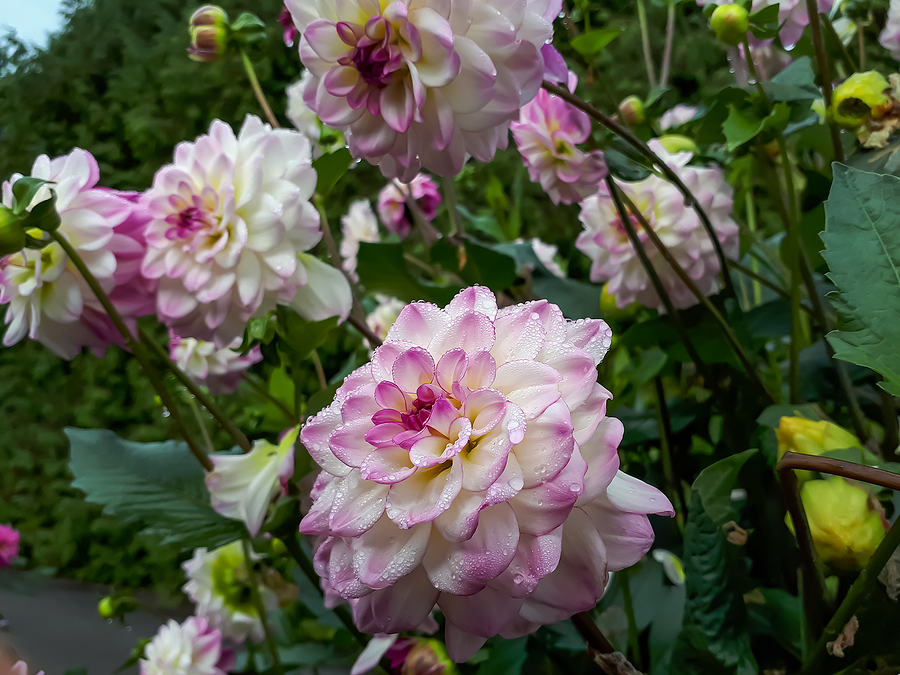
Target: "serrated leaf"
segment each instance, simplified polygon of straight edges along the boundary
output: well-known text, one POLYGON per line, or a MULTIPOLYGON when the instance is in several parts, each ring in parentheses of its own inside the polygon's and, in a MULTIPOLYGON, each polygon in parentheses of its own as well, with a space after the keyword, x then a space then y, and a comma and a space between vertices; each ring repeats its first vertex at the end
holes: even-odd
POLYGON ((622 31, 619 29, 599 29, 589 31, 577 37, 571 41, 572 47, 583 57, 587 60, 591 60, 600 54, 605 47, 620 35, 622 31))
POLYGON ((88 501, 101 504, 106 513, 114 514, 128 521, 137 521, 144 524, 166 544, 180 544, 185 550, 199 547, 216 548, 247 535, 243 523, 220 516, 211 506, 209 494, 204 483, 205 473, 184 442, 144 443, 127 442, 108 430, 67 428, 65 432, 69 438, 71 446, 70 468, 75 477, 73 486, 84 491, 88 501))
POLYGON ((830 270, 828 275, 838 290, 828 296, 842 320, 839 329, 829 333, 828 338, 837 358, 870 368, 881 374, 886 380, 879 384, 892 395, 900 395, 900 351, 895 346, 900 343, 900 207, 900 178, 863 172, 835 163, 832 191, 826 204, 826 231, 821 235, 827 249, 822 253, 830 270))
POLYGON ((333 152, 322 156, 313 161, 313 166, 317 174, 317 182, 316 191, 320 197, 327 197, 352 164, 353 160, 352 156, 347 148, 341 148, 333 152))
POLYGON ((693 490, 698 494, 704 510, 718 527, 734 519, 734 511, 731 505, 731 494, 737 483, 738 476, 745 463, 756 453, 757 449, 751 449, 726 458, 704 469, 694 481, 693 490))
POLYGON ((458 286, 449 285, 441 286, 427 283, 418 279, 409 272, 403 254, 402 244, 388 244, 361 242, 357 258, 358 262, 357 270, 361 283, 369 292, 386 294, 408 302, 419 300, 427 300, 442 306, 447 305, 461 288, 458 286))

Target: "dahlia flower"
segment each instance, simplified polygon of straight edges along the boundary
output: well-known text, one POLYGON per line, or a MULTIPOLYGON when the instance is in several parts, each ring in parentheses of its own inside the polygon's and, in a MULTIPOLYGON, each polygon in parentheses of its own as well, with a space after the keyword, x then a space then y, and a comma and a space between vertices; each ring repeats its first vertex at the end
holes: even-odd
MULTIPOLYGON (((517 238, 513 243, 520 244, 528 243, 532 248, 536 256, 542 265, 552 274, 560 278, 566 278, 566 273, 556 259, 559 251, 557 246, 545 242, 538 238, 533 238, 527 242, 521 238, 517 238)), ((534 265, 530 264, 524 265, 529 271, 533 271, 534 265)))
POLYGON ((300 532, 318 536, 314 562, 325 589, 351 601, 356 626, 369 633, 394 633, 416 629, 437 605, 446 616, 446 644, 454 661, 468 660, 491 635, 520 636, 594 606, 606 586, 609 572, 634 564, 651 546, 653 535, 646 513, 671 513, 671 505, 659 491, 617 471, 622 424, 604 414, 610 393, 596 382, 596 367, 610 346, 611 332, 602 320, 566 321, 558 308, 544 300, 498 310, 495 296, 483 286, 462 290, 444 310, 430 303, 411 303, 402 312, 369 363, 352 373, 337 392, 335 401, 306 424, 300 438, 322 471, 313 490, 313 505, 300 524, 300 532))
POLYGON ((379 165, 384 175, 409 183, 423 167, 442 176, 458 174, 469 155, 481 161, 491 161, 497 149, 506 147, 509 123, 517 117, 519 109, 537 94, 545 71, 541 49, 553 36, 552 22, 561 9, 561 0, 484 0, 474 3, 439 0, 400 0, 393 3, 358 0, 336 3, 331 0, 286 0, 300 35, 299 56, 314 78, 304 90, 304 99, 326 124, 344 131, 353 155, 379 165))
POLYGON ((395 180, 389 182, 381 191, 378 198, 378 213, 383 224, 390 232, 398 234, 403 238, 408 235, 414 220, 405 199, 409 196, 418 204, 422 216, 427 222, 431 222, 435 217, 442 200, 436 184, 431 177, 425 174, 417 174, 408 185, 395 180))
MULTIPOLYGON (((570 204, 578 202, 597 191, 599 182, 606 176, 607 170, 602 151, 597 150, 585 152, 576 147, 588 139, 591 133, 591 121, 587 114, 577 109, 562 99, 542 89, 534 99, 521 109, 518 121, 511 124, 511 130, 532 182, 539 183, 554 204, 570 204)), ((574 93, 577 82, 576 76, 570 71, 568 81, 569 91, 574 93)))
POLYGON ((279 15, 278 20, 283 29, 283 41, 287 47, 293 47, 297 34, 297 30, 290 13, 286 7, 283 7, 279 15))
POLYGON ((144 199, 153 219, 147 230, 148 251, 141 267, 145 277, 159 281, 156 313, 178 335, 216 342, 223 348, 241 335, 248 320, 271 310, 278 303, 289 303, 308 281, 306 268, 297 255, 312 248, 321 238, 318 213, 309 201, 316 187, 316 174, 311 165, 310 141, 298 132, 272 128, 249 115, 237 137, 226 123, 214 121, 208 134, 176 148, 174 163, 158 171, 144 199))
POLYGON ((219 349, 212 343, 189 338, 182 338, 171 333, 169 346, 171 359, 177 364, 179 368, 196 381, 206 385, 213 394, 230 394, 237 390, 250 366, 263 360, 259 346, 254 347, 244 356, 238 350, 241 345, 241 338, 236 339, 228 348, 219 349))
POLYGON ((234 665, 234 653, 223 646, 221 632, 210 625, 206 618, 191 616, 182 625, 170 619, 167 624, 161 626, 157 634, 145 649, 144 658, 140 660, 140 675, 227 675, 228 670, 234 665))
POLYGON ((302 92, 312 77, 308 70, 304 72, 300 80, 285 89, 288 100, 286 115, 294 127, 303 134, 315 145, 319 140, 321 136, 318 117, 304 102, 302 92))
POLYGON ((661 130, 664 131, 682 126, 692 120, 698 111, 697 107, 683 104, 677 104, 660 117, 658 123, 661 130))
POLYGON ((368 199, 363 199, 351 203, 348 213, 341 217, 342 231, 342 239, 340 247, 340 253, 343 260, 342 267, 352 279, 359 280, 356 272, 358 251, 360 242, 366 242, 377 243, 380 239, 378 229, 378 221, 368 199))
MULTIPOLYGON (((142 282, 134 283, 134 259, 142 254, 145 247, 139 208, 119 193, 97 187, 99 168, 93 156, 80 148, 52 160, 46 155, 39 156, 32 167, 31 176, 55 183, 56 205, 61 221, 59 232, 67 238, 107 294, 115 293, 117 286, 132 286, 120 289, 120 312, 129 320, 146 313, 147 288, 142 282)), ((94 294, 58 243, 52 242, 41 250, 25 249, 0 259, 0 304, 8 304, 5 321, 8 326, 2 343, 9 347, 27 336, 40 342, 62 358, 71 359, 87 346, 101 355, 109 344, 123 344, 122 339, 94 294)), ((2 204, 12 206, 12 186, 21 176, 17 174, 2 185, 2 204)), ((28 209, 50 198, 50 186, 44 186, 34 198, 28 209)))
POLYGON ((254 441, 252 450, 245 454, 212 454, 210 459, 215 469, 206 475, 205 482, 210 494, 213 508, 223 516, 243 521, 252 536, 257 535, 264 521, 269 506, 278 493, 287 495, 287 486, 294 473, 294 448, 299 429, 290 429, 283 434, 277 446, 263 440, 254 441))
POLYGON ((892 58, 896 60, 900 60, 900 0, 890 0, 886 23, 882 32, 879 37, 879 41, 882 46, 890 52, 892 58))
MULTIPOLYGON (((222 638, 242 642, 249 636, 254 642, 260 642, 264 637, 263 625, 251 596, 242 542, 236 541, 210 552, 205 548, 195 549, 192 559, 181 564, 189 580, 182 589, 195 604, 195 614, 208 620, 210 626, 220 631, 222 638)), ((261 583, 257 588, 267 610, 277 609, 278 601, 273 591, 261 583)))
POLYGON ((384 340, 403 309, 408 304, 396 298, 382 295, 376 295, 375 297, 378 302, 377 307, 366 317, 366 323, 375 335, 384 340))
POLYGON ((20 537, 19 532, 10 525, 0 525, 0 568, 9 566, 18 555, 19 551, 19 541, 20 537))
MULTIPOLYGON (((608 292, 615 297, 617 306, 623 309, 636 301, 648 307, 662 308, 662 304, 623 228, 614 202, 606 185, 602 185, 598 193, 582 203, 579 217, 585 228, 576 241, 576 247, 593 260, 590 277, 593 282, 609 281, 608 292)), ((720 265, 713 246, 695 211, 686 205, 680 191, 664 179, 653 175, 636 183, 616 182, 641 212, 662 241, 704 294, 711 295, 718 291, 720 265)), ((693 154, 689 152, 669 153, 655 140, 649 143, 655 153, 678 173, 708 215, 728 257, 737 258, 739 251, 739 228, 731 218, 734 191, 726 182, 721 168, 688 166, 693 154)), ((676 308, 685 308, 697 304, 697 299, 664 260, 635 217, 629 215, 646 252, 676 308)))

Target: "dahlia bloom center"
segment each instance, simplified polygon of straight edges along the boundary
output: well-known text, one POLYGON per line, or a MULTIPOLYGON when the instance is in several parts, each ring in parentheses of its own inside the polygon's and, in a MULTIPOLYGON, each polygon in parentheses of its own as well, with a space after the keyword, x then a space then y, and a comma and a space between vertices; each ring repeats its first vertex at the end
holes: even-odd
MULTIPOLYGON (((400 69, 403 64, 403 57, 399 44, 399 32, 384 17, 374 16, 367 21, 364 28, 345 22, 336 24, 338 34, 342 42, 353 48, 351 54, 338 59, 338 63, 346 67, 354 67, 365 82, 378 88, 383 88, 392 78, 394 73, 400 69)), ((358 101, 357 109, 363 101, 358 101)))

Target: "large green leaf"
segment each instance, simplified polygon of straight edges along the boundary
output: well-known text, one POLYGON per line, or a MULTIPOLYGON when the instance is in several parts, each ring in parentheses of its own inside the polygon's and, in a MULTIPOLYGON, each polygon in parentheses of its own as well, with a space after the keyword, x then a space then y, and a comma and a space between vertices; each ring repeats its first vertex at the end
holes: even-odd
POLYGON ((341 148, 335 151, 317 158, 312 164, 317 173, 317 192, 323 198, 328 196, 338 182, 348 170, 354 160, 347 148, 341 148))
POLYGON ((464 242, 464 254, 461 254, 459 247, 453 245, 444 239, 433 246, 431 250, 432 259, 437 262, 446 270, 458 274, 466 283, 484 285, 494 291, 502 291, 513 285, 516 279, 516 260, 511 256, 469 239, 464 242))
POLYGON ((731 494, 736 484, 741 469, 752 456, 757 453, 757 449, 751 449, 719 461, 703 470, 696 479, 693 485, 693 489, 699 496, 704 510, 713 522, 720 527, 735 517, 733 508, 731 504, 731 494))
POLYGON ((622 31, 617 28, 607 28, 605 29, 597 29, 589 31, 573 39, 571 43, 573 48, 582 56, 589 61, 598 56, 607 45, 620 35, 622 31))
POLYGON ((427 300, 443 306, 449 303, 460 288, 456 286, 439 286, 419 280, 408 270, 403 254, 402 244, 385 244, 361 242, 357 259, 358 263, 357 270, 362 284, 368 291, 388 294, 405 301, 427 300))
POLYGON ((809 56, 804 56, 799 58, 763 85, 768 97, 774 101, 811 101, 822 96, 821 91, 815 82, 815 76, 809 56))
POLYGON ((209 494, 204 484, 204 471, 183 442, 173 442, 142 444, 122 440, 111 431, 68 428, 66 432, 71 444, 70 468, 75 477, 73 486, 86 492, 88 501, 103 505, 104 511, 130 521, 140 521, 167 543, 180 544, 185 550, 200 547, 216 548, 247 535, 243 523, 220 516, 211 506, 209 494))
POLYGON ((900 395, 900 269, 900 178, 863 172, 843 165, 835 164, 833 188, 826 204, 826 230, 822 237, 826 247, 823 255, 830 270, 829 276, 839 291, 829 296, 841 319, 839 329, 829 334, 828 338, 838 358, 873 369, 886 379, 880 385, 892 395, 900 395))

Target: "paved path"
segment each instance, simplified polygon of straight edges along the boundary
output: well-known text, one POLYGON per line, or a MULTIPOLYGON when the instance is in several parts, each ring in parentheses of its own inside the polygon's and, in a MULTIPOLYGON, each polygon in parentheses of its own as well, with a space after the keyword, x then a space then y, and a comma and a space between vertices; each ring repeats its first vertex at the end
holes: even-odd
MULTIPOLYGON (((65 580, 17 575, 7 584, 8 576, 0 580, 0 612, 9 623, 8 630, 0 635, 0 640, 9 640, 28 663, 32 674, 43 669, 47 675, 63 675, 68 669, 86 668, 88 675, 110 675, 127 660, 138 639, 154 635, 165 618, 163 614, 155 614, 143 609, 128 615, 128 627, 104 620, 97 614, 97 604, 106 592, 105 587, 92 587, 65 580)), ((137 667, 124 672, 130 675, 136 675, 137 667)))

